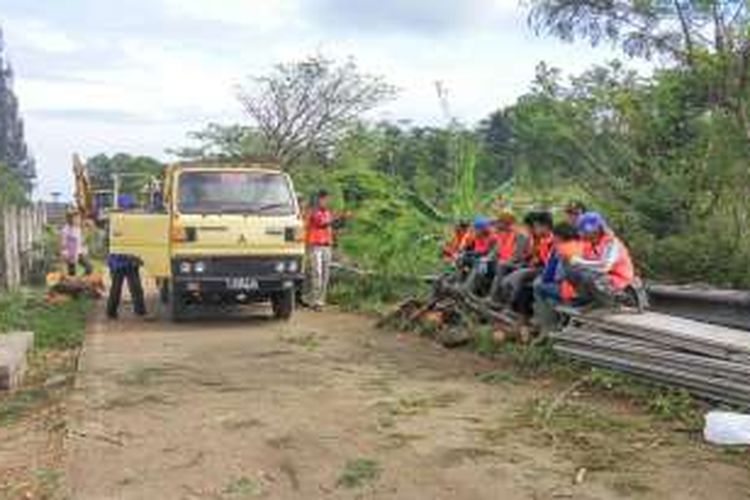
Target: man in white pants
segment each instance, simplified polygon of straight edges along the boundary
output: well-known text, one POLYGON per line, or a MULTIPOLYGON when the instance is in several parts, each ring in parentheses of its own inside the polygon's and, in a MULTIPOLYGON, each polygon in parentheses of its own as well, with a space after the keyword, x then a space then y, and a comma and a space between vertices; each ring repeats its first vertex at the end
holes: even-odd
POLYGON ((311 279, 310 302, 314 310, 321 310, 325 305, 326 297, 330 275, 330 266, 332 258, 333 230, 333 215, 328 207, 329 195, 327 191, 321 189, 317 194, 316 204, 308 215, 307 224, 307 243, 309 255, 309 261, 311 268, 311 279))

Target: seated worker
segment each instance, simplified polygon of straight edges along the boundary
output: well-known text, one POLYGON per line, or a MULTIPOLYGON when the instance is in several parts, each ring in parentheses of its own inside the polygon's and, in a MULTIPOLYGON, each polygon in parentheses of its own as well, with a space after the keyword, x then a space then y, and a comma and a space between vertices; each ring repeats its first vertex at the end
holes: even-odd
MULTIPOLYGON (((111 281, 107 305, 107 316, 111 319, 117 319, 121 298, 123 281, 127 282, 133 305, 134 311, 138 316, 146 316, 144 293, 139 272, 141 264, 140 259, 131 255, 117 254, 110 254, 107 259, 111 281)), ((131 210, 136 206, 131 196, 124 194, 118 197, 118 207, 123 210, 131 210)))
POLYGON ((487 300, 494 303, 500 302, 500 294, 503 278, 523 265, 526 251, 529 241, 529 233, 524 227, 517 224, 515 216, 510 212, 501 213, 496 224, 496 236, 497 244, 495 250, 496 256, 495 267, 487 300))
POLYGON ((489 263, 493 256, 496 245, 496 241, 495 234, 492 222, 488 219, 480 216, 475 218, 473 225, 473 236, 470 242, 465 249, 460 260, 462 268, 469 271, 463 286, 469 292, 475 292, 478 284, 488 272, 489 263))
POLYGON ((569 263, 574 257, 581 257, 583 253, 583 243, 579 237, 577 227, 568 223, 562 223, 554 226, 554 248, 553 253, 541 275, 534 281, 534 299, 533 308, 535 321, 543 335, 555 329, 558 319, 554 307, 560 304, 576 305, 577 291, 567 275, 569 263))
POLYGON ((528 316, 532 315, 533 293, 531 286, 534 280, 541 272, 547 264, 552 253, 553 243, 553 236, 552 232, 553 220, 551 213, 545 211, 533 213, 526 217, 532 227, 530 244, 527 248, 526 261, 524 266, 512 272, 504 278, 501 284, 503 297, 513 310, 528 316))
POLYGON ((470 225, 468 221, 461 220, 454 226, 452 238, 442 247, 442 255, 443 259, 447 264, 454 265, 461 253, 471 241, 472 234, 470 225))
POLYGON ((584 300, 591 301, 600 306, 609 306, 614 305, 617 295, 635 282, 635 271, 629 251, 622 241, 618 238, 608 226, 605 220, 598 212, 587 212, 581 216, 578 222, 578 231, 584 243, 582 256, 575 256, 570 259, 570 279, 575 285, 584 300))

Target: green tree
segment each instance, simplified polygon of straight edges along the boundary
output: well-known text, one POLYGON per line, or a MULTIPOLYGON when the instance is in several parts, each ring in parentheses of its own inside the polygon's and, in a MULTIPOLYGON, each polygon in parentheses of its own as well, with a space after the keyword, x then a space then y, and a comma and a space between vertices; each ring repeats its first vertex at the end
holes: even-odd
POLYGON ((0 27, 0 163, 5 165, 4 178, 16 185, 20 185, 27 195, 30 193, 36 173, 35 168, 35 162, 29 151, 25 138, 24 123, 20 116, 19 102, 13 90, 13 71, 5 59, 4 44, 2 30, 0 27))
POLYGON ((120 174, 120 192, 138 195, 151 178, 163 178, 164 164, 153 158, 146 156, 134 156, 124 153, 118 153, 111 156, 104 154, 99 154, 89 158, 86 164, 93 189, 98 190, 110 190, 114 188, 114 179, 116 174, 120 174))
POLYGON ((168 151, 180 158, 186 160, 214 159, 225 160, 240 160, 265 156, 268 152, 263 137, 257 129, 239 124, 223 125, 216 123, 209 123, 204 129, 188 133, 188 138, 198 144, 168 151))

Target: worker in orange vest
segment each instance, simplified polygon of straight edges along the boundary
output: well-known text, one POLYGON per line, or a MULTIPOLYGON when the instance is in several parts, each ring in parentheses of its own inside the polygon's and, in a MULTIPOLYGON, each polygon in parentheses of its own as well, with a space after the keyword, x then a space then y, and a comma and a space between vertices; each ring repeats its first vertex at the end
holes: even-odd
POLYGON ((473 226, 473 236, 464 251, 461 258, 461 265, 465 268, 471 268, 465 280, 463 285, 466 290, 473 293, 477 291, 477 287, 485 278, 488 272, 491 260, 493 260, 495 248, 497 243, 494 228, 491 220, 482 216, 477 216, 474 221, 473 226))
POLYGON ((517 224, 516 217, 512 212, 505 211, 500 214, 496 223, 496 258, 494 274, 489 293, 486 300, 492 303, 499 303, 502 281, 506 276, 523 265, 526 250, 529 243, 529 233, 524 227, 517 224))
POLYGON ((461 220, 454 226, 452 238, 443 246, 442 255, 445 262, 449 264, 454 265, 460 255, 469 245, 472 239, 472 233, 469 221, 461 220))
POLYGON ((311 274, 310 293, 310 304, 316 310, 320 310, 324 307, 330 278, 330 266, 332 259, 333 233, 334 217, 329 207, 329 193, 325 190, 320 190, 317 194, 313 205, 308 212, 305 226, 306 230, 306 243, 311 274))
POLYGON ((529 213, 526 218, 526 222, 531 228, 531 235, 530 242, 526 249, 524 266, 512 272, 502 280, 501 289, 502 297, 511 308, 528 316, 532 314, 533 294, 532 285, 534 280, 542 271, 551 257, 553 248, 553 219, 551 213, 546 211, 529 213))
POLYGON ((542 334, 552 331, 558 325, 558 319, 555 307, 560 304, 574 305, 577 295, 576 287, 568 278, 567 272, 569 263, 572 259, 583 255, 583 242, 580 238, 576 226, 568 223, 562 223, 555 226, 553 230, 554 238, 554 251, 543 272, 534 282, 534 301, 533 305, 534 319, 542 334))
POLYGON ((604 218, 597 212, 587 212, 580 217, 578 223, 578 230, 583 240, 583 252, 581 256, 571 258, 571 278, 579 291, 583 296, 599 305, 607 306, 614 304, 616 296, 635 282, 636 278, 634 266, 628 249, 609 227, 604 218))

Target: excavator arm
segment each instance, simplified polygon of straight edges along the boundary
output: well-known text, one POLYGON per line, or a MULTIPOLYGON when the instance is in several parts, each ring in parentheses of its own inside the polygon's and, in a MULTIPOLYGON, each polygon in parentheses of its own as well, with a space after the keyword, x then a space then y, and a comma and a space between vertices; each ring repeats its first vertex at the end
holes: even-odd
POLYGON ((87 219, 95 219, 96 216, 91 185, 85 165, 78 154, 73 154, 73 170, 75 187, 74 194, 74 199, 77 211, 80 213, 82 218, 87 219))

